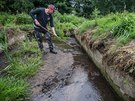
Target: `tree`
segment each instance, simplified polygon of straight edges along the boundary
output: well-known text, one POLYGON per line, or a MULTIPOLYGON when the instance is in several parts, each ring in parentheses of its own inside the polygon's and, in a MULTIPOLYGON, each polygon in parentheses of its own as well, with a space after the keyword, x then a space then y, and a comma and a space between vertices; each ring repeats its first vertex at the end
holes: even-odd
POLYGON ((94 3, 90 0, 84 0, 86 1, 82 0, 75 0, 76 4, 75 2, 75 9, 78 14, 77 15, 83 16, 87 18, 91 16, 90 15, 92 12, 94 8, 92 3, 94 3))

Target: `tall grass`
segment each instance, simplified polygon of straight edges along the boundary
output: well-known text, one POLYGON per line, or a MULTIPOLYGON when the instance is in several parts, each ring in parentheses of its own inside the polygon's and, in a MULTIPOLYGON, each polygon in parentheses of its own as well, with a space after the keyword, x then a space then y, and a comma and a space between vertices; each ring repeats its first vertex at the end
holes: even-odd
POLYGON ((114 26, 113 31, 112 29, 114 37, 116 37, 118 42, 125 44, 129 42, 130 40, 135 39, 135 14, 129 13, 131 14, 124 14, 123 18, 122 18, 120 23, 114 26))
POLYGON ((29 42, 26 38, 26 40, 19 44, 20 45, 22 45, 16 50, 18 51, 12 51, 14 52, 10 53, 12 58, 12 62, 11 60, 9 64, 5 69, 4 72, 9 75, 7 75, 2 77, 0 77, 0 101, 25 101, 27 99, 28 95, 29 84, 26 81, 37 72, 38 69, 41 65, 42 64, 41 59, 41 55, 38 48, 36 41, 34 40, 31 42, 29 42))
POLYGON ((108 15, 101 17, 103 18, 97 18, 96 16, 96 25, 93 18, 93 20, 90 20, 81 24, 80 28, 80 32, 82 33, 88 29, 94 27, 95 27, 96 31, 93 35, 92 38, 92 40, 96 40, 100 38, 106 38, 106 37, 109 33, 110 31, 112 34, 113 38, 117 39, 116 40, 116 43, 119 44, 123 45, 127 43, 131 40, 135 38, 135 14, 131 13, 128 13, 127 12, 123 13, 109 14, 108 15))
POLYGON ((13 77, 8 77, 0 78, 0 101, 22 101, 26 98, 27 94, 27 90, 28 84, 23 80, 18 79, 12 76, 13 77))
POLYGON ((61 37, 64 37, 64 30, 69 31, 71 29, 77 29, 84 21, 88 21, 84 18, 78 17, 73 15, 69 15, 65 14, 63 15, 58 12, 57 11, 54 15, 55 26, 57 34, 61 37))

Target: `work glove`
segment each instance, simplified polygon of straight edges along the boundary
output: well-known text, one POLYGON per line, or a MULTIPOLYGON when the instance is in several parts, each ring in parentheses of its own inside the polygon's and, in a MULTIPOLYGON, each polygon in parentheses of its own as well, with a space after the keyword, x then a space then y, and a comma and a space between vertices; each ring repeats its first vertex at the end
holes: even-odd
POLYGON ((52 31, 54 36, 58 37, 55 31, 55 29, 56 28, 52 27, 52 31))

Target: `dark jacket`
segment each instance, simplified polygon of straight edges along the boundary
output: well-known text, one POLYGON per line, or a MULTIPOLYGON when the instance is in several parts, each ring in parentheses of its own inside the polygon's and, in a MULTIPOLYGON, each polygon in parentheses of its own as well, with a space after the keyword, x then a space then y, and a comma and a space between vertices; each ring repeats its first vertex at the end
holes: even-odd
POLYGON ((37 9, 30 11, 30 15, 34 21, 36 18, 42 26, 45 27, 46 27, 47 23, 50 22, 50 26, 53 27, 54 27, 53 18, 51 14, 47 15, 45 12, 45 8, 37 8, 37 9))

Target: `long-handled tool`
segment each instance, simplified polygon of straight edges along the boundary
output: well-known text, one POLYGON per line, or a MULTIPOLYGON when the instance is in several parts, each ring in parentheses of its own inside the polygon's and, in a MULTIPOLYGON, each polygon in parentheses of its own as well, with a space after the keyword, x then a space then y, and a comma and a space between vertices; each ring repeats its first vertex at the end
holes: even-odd
POLYGON ((44 27, 41 25, 39 26, 42 28, 56 37, 58 40, 63 42, 69 46, 73 48, 74 47, 63 40, 59 37, 53 34, 44 27))

